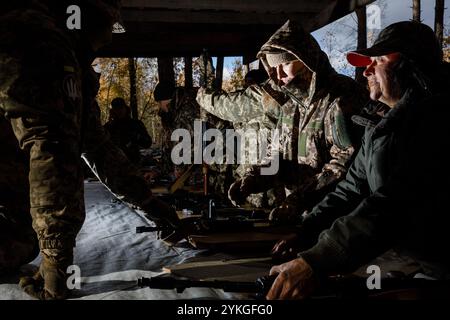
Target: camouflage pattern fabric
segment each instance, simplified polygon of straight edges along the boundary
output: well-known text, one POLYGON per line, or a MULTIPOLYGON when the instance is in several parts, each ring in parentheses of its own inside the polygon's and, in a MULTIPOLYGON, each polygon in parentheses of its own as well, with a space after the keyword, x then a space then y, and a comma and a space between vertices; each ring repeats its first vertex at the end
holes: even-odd
MULTIPOLYGON (((174 165, 171 156, 172 149, 178 142, 171 141, 172 132, 177 129, 187 129, 191 137, 191 145, 193 151, 194 141, 194 121, 200 119, 200 111, 198 105, 195 100, 196 90, 195 88, 189 89, 181 87, 177 87, 169 105, 169 111, 167 112, 159 111, 163 128, 162 141, 163 154, 161 172, 166 175, 173 173, 175 169, 180 172, 184 172, 188 167, 188 165, 174 165)), ((191 160, 193 163, 193 156, 191 160)))
MULTIPOLYGON (((280 161, 280 169, 279 176, 288 188, 294 193, 290 196, 292 203, 296 203, 301 211, 307 207, 311 207, 333 188, 337 182, 343 178, 352 159, 353 154, 358 145, 359 137, 351 123, 350 119, 353 114, 357 114, 368 101, 368 93, 351 78, 337 74, 330 64, 328 58, 311 35, 302 30, 300 26, 288 21, 262 47, 258 55, 267 71, 272 77, 271 83, 278 83, 273 79, 274 71, 269 65, 266 58, 266 53, 285 51, 297 57, 311 72, 311 77, 307 79, 305 74, 300 73, 289 83, 281 88, 286 98, 284 99, 278 95, 275 99, 281 103, 280 115, 277 127, 280 131, 280 144, 278 149, 280 161), (305 204, 309 199, 314 199, 313 203, 305 204)), ((254 168, 247 174, 252 175, 259 175, 259 168, 254 168)), ((265 177, 261 183, 273 183, 273 179, 265 177)), ((269 150, 268 158, 273 154, 273 150, 269 150)))
MULTIPOLYGON (((210 93, 204 90, 200 90, 197 95, 197 101, 206 112, 224 120, 232 122, 237 134, 244 138, 244 132, 253 132, 257 134, 257 140, 255 144, 250 141, 241 140, 241 143, 245 143, 242 150, 245 154, 245 162, 240 164, 233 170, 236 179, 243 178, 247 171, 255 165, 259 164, 258 159, 267 152, 265 147, 270 147, 271 138, 270 134, 271 130, 275 129, 278 121, 280 107, 278 103, 272 96, 275 96, 271 83, 267 82, 263 86, 255 85, 251 85, 247 89, 229 93, 221 91, 217 91, 210 93)), ((256 207, 272 206, 284 200, 285 196, 279 196, 284 192, 276 192, 273 190, 268 193, 259 193, 251 195, 247 198, 247 202, 256 207)))
MULTIPOLYGON (((179 165, 174 165, 171 156, 172 149, 179 142, 173 142, 170 138, 173 131, 182 128, 188 130, 191 137, 191 149, 194 150, 194 120, 206 121, 208 128, 215 128, 224 131, 232 125, 210 114, 201 113, 200 108, 195 98, 197 93, 198 88, 187 89, 182 87, 177 87, 169 106, 169 112, 159 112, 163 126, 163 150, 162 173, 169 174, 176 170, 181 173, 188 169, 188 165, 183 164, 179 165)), ((208 167, 208 183, 211 188, 211 192, 226 195, 227 186, 231 183, 231 173, 225 164, 210 164, 208 167)), ((201 169, 195 169, 197 173, 201 169)), ((191 160, 193 163, 193 156, 191 160)))
MULTIPOLYGON (((260 158, 257 154, 260 146, 269 145, 270 139, 270 130, 275 129, 279 115, 279 105, 266 91, 267 87, 271 84, 267 84, 262 87, 255 85, 250 86, 245 90, 229 93, 216 91, 212 93, 207 93, 201 90, 197 95, 197 101, 204 110, 216 117, 233 123, 234 129, 243 136, 244 131, 253 131, 257 134, 264 130, 267 134, 259 136, 259 138, 268 137, 262 141, 257 140, 257 146, 247 144, 243 147, 246 153, 246 159, 256 159, 260 158), (263 100, 267 102, 264 105, 263 100)), ((257 164, 258 162, 250 163, 248 164, 257 164)))
POLYGON ((84 219, 83 185, 80 162, 80 126, 82 114, 81 69, 73 49, 75 46, 74 39, 68 38, 61 30, 57 29, 55 21, 41 12, 32 10, 19 12, 13 11, 0 21, 0 92, 1 106, 6 117, 10 122, 20 146, 29 158, 29 181, 31 213, 33 220, 33 227, 37 233, 42 249, 63 246, 73 248, 76 235, 84 219), (16 29, 10 27, 21 23, 24 24, 16 29), (30 20, 35 24, 34 28, 29 27, 30 20), (49 39, 43 43, 42 38, 49 39))
MULTIPOLYGON (((224 201, 228 201, 227 195, 229 186, 233 183, 233 171, 234 167, 232 165, 228 165, 224 163, 212 163, 207 165, 208 171, 208 184, 209 188, 208 192, 215 194, 220 197, 224 201)), ((212 114, 206 112, 198 106, 200 112, 200 116, 203 121, 206 121, 207 129, 215 129, 220 130, 224 139, 222 147, 225 151, 226 143, 225 137, 227 130, 233 127, 231 123, 217 117, 212 114)))
MULTIPOLYGON (((28 181, 18 178, 17 183, 22 180, 21 185, 15 186, 25 200, 28 193, 33 228, 37 235, 41 249, 71 249, 75 244, 75 238, 84 220, 83 179, 80 154, 84 148, 88 158, 92 158, 102 178, 112 191, 138 204, 148 198, 151 193, 145 182, 119 149, 113 146, 104 132, 99 120, 99 111, 93 99, 98 88, 98 84, 92 74, 89 64, 80 65, 80 60, 75 51, 77 47, 76 36, 70 37, 58 28, 55 20, 40 10, 12 11, 0 18, 0 111, 9 122, 19 146, 22 150, 26 159, 23 170, 29 171, 28 181)), ((4 157, 12 157, 13 150, 8 149, 4 157)), ((8 169, 3 167, 0 175, 4 177, 8 169)), ((3 188, 7 188, 4 181, 0 181, 3 188)), ((12 143, 13 138, 9 136, 8 140, 12 143)))

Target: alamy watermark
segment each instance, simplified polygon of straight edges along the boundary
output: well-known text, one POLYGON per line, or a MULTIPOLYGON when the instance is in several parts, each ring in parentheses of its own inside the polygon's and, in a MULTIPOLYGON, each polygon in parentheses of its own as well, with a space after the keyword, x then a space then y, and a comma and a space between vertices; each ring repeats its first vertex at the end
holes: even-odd
POLYGON ((70 276, 68 276, 66 281, 66 285, 69 290, 72 290, 77 289, 77 290, 81 289, 81 270, 79 266, 77 265, 71 265, 67 267, 66 273, 70 276))
POLYGON ((187 129, 181 128, 174 130, 171 135, 171 140, 178 143, 174 146, 171 152, 171 160, 175 165, 188 164, 246 164, 259 165, 261 168, 261 175, 273 175, 277 173, 279 169, 279 160, 278 156, 279 152, 280 138, 279 130, 253 130, 255 129, 242 130, 226 129, 225 132, 213 128, 202 131, 202 121, 194 120, 194 127, 193 138, 187 129))
MULTIPOLYGON (((67 29, 72 30, 81 30, 81 10, 79 6, 77 5, 69 5, 66 10, 66 13, 69 15, 66 20, 66 25, 67 29)), ((117 22, 112 26, 112 32, 115 33, 121 33, 125 32, 125 30, 121 24, 117 22)))
POLYGON ((381 269, 379 266, 375 265, 369 265, 366 270, 366 273, 370 275, 367 279, 366 281, 366 285, 369 290, 376 290, 374 289, 380 290, 381 288, 381 269))

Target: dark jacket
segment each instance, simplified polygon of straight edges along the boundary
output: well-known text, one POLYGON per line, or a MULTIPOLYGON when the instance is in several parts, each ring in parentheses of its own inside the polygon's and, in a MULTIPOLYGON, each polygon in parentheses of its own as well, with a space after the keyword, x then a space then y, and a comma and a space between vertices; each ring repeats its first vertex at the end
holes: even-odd
POLYGON ((335 191, 327 195, 304 221, 300 235, 301 243, 308 249, 300 254, 312 267, 317 273, 350 272, 393 247, 409 255, 422 265, 425 273, 440 278, 448 278, 450 269, 450 255, 448 249, 450 242, 448 231, 450 220, 448 204, 450 173, 445 164, 449 147, 450 128, 448 121, 450 114, 448 94, 425 95, 418 89, 409 89, 399 103, 381 118, 373 110, 354 120, 366 126, 361 148, 345 179, 339 183, 335 191))
POLYGON ((142 121, 130 118, 131 117, 127 117, 120 119, 112 120, 105 124, 105 129, 110 135, 111 140, 119 147, 122 149, 130 161, 138 164, 141 158, 140 149, 150 148, 152 144, 152 140, 145 127, 142 121))

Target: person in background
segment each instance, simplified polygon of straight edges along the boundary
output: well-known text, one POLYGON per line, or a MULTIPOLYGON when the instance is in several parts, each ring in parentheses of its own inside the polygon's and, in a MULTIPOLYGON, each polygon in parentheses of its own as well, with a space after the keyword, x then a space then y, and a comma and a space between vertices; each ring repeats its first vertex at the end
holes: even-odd
POLYGON ((150 148, 152 144, 152 140, 146 129, 144 124, 139 120, 131 118, 130 109, 125 102, 123 98, 116 98, 111 101, 111 105, 109 121, 104 125, 105 129, 109 134, 112 142, 122 149, 130 161, 139 166, 141 158, 140 149, 145 149, 150 148))

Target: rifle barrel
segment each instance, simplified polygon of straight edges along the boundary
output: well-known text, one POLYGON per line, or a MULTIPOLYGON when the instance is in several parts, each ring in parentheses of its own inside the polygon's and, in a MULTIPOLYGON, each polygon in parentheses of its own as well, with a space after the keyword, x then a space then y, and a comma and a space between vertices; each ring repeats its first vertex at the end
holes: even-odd
MULTIPOLYGON (((362 277, 330 277, 322 283, 321 288, 310 298, 339 297, 368 297, 372 294, 382 293, 399 290, 430 289, 439 292, 443 292, 446 296, 450 290, 450 281, 446 280, 431 280, 407 278, 385 278, 381 279, 381 289, 369 289, 367 285, 367 279, 362 277)), ((186 289, 194 287, 201 288, 206 288, 221 289, 226 292, 256 293, 259 297, 264 297, 271 287, 276 276, 268 276, 259 278, 256 282, 233 281, 211 280, 195 280, 179 279, 169 276, 162 277, 142 278, 138 279, 138 285, 142 287, 147 286, 154 289, 175 289, 180 293, 186 289)))
POLYGON ((146 286, 155 289, 176 289, 180 292, 184 291, 184 289, 193 287, 202 288, 208 288, 221 289, 226 292, 235 292, 256 293, 260 292, 262 288, 258 284, 257 282, 247 282, 231 281, 213 280, 205 281, 180 279, 176 279, 171 277, 153 277, 151 278, 142 278, 138 279, 138 285, 142 287, 146 286))

